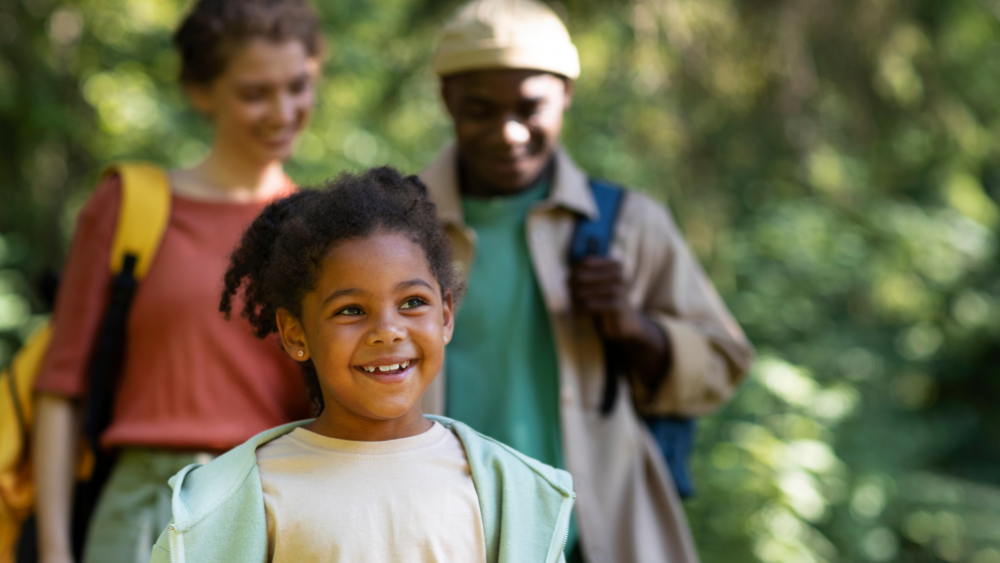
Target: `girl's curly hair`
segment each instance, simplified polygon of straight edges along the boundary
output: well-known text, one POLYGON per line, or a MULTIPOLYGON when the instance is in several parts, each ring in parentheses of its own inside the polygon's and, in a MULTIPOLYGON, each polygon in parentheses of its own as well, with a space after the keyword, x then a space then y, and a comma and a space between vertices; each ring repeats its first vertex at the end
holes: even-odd
POLYGON ((323 48, 322 35, 318 17, 306 0, 198 0, 175 33, 173 42, 180 55, 181 63, 180 81, 185 84, 209 84, 223 73, 234 48, 240 47, 253 38, 261 38, 278 43, 294 40, 301 42, 309 56, 319 56, 323 48))
MULTIPOLYGON (((346 173, 316 189, 304 189, 268 205, 247 229, 232 255, 224 280, 225 284, 219 308, 229 319, 235 298, 242 292, 243 304, 241 315, 248 320, 256 336, 262 338, 277 331, 276 312, 282 307, 297 317, 301 317, 301 303, 306 294, 315 289, 322 261, 332 247, 342 240, 368 237, 381 232, 399 233, 406 236, 423 249, 433 274, 444 292, 450 292, 457 303, 464 289, 452 265, 451 246, 423 184, 416 176, 404 177, 392 167, 381 167, 356 175, 346 173)), ((311 361, 302 362, 306 388, 318 414, 324 407, 317 374, 311 361)))

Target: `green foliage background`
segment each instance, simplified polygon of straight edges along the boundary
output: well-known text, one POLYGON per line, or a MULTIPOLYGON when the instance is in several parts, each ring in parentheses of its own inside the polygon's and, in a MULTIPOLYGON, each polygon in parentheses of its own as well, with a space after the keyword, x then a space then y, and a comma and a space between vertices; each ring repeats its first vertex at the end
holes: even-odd
MULTIPOLYGON (((1000 219, 1000 0, 566 0, 555 7, 567 16, 584 67, 563 140, 590 173, 634 186, 668 203, 713 280, 760 351, 760 359, 735 402, 703 424, 695 467, 699 493, 687 508, 705 562, 1000 562, 1000 273, 996 235, 1000 219)), ((0 361, 5 361, 30 330, 46 317, 32 283, 44 268, 59 268, 78 211, 103 164, 116 159, 147 159, 174 167, 192 164, 207 150, 209 129, 186 105, 174 81, 178 66, 168 38, 187 4, 180 0, 0 0, 0 361)), ((382 162, 416 172, 448 141, 448 126, 428 62, 436 30, 456 2, 424 0, 318 1, 330 45, 316 118, 287 169, 301 184, 382 162)))

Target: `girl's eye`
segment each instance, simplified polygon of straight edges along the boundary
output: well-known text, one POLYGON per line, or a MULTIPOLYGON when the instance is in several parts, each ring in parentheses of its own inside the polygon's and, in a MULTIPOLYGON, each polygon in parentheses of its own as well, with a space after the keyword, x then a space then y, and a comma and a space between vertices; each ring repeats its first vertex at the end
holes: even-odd
POLYGON ((426 301, 420 298, 414 297, 408 299, 402 304, 401 309, 410 309, 418 307, 426 304, 426 301))
POLYGON ((361 308, 354 306, 350 306, 345 308, 338 311, 335 315, 354 316, 361 315, 362 313, 361 308))

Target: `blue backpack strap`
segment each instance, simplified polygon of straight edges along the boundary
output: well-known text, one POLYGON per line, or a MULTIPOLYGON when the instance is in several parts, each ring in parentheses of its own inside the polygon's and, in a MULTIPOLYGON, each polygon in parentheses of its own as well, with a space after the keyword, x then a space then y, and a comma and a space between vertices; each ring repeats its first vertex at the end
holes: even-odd
MULTIPOLYGON (((589 184, 598 210, 597 219, 590 219, 582 215, 578 216, 574 236, 570 250, 570 264, 577 264, 588 256, 607 256, 609 252, 618 214, 625 192, 621 187, 590 178, 589 184)), ((610 415, 617 400, 617 380, 622 364, 619 351, 613 346, 605 343, 606 378, 599 411, 604 415, 610 415)))
POLYGON ((624 190, 611 184, 597 180, 591 179, 590 184, 591 190, 598 208, 598 217, 594 220, 579 216, 571 248, 570 259, 571 264, 576 264, 588 255, 607 256, 613 236, 617 217, 624 195, 624 190))
MULTIPOLYGON (((622 188, 599 180, 591 179, 589 184, 598 209, 598 216, 594 221, 582 216, 578 218, 570 252, 570 264, 576 264, 589 255, 608 256, 617 219, 625 193, 622 188)), ((644 417, 645 422, 658 445, 680 496, 686 499, 694 494, 689 465, 689 459, 695 443, 695 419, 680 417, 644 417)), ((617 380, 624 363, 621 353, 613 346, 605 342, 606 378, 600 408, 602 415, 611 414, 617 398, 617 380)))

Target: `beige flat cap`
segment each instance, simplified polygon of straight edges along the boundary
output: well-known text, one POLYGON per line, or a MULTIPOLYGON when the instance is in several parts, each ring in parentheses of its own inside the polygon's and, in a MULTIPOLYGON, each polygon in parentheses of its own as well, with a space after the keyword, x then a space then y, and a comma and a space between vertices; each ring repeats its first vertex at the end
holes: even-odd
POLYGON ((548 6, 534 0, 472 0, 457 11, 453 18, 444 26, 433 60, 434 71, 442 77, 475 70, 506 69, 532 69, 555 73, 573 79, 578 78, 580 70, 578 53, 563 22, 548 6))

